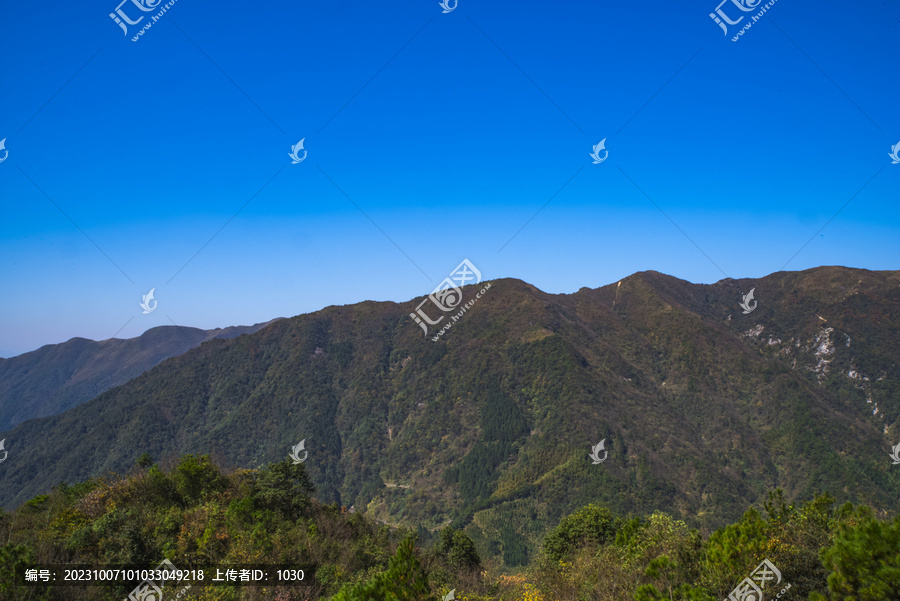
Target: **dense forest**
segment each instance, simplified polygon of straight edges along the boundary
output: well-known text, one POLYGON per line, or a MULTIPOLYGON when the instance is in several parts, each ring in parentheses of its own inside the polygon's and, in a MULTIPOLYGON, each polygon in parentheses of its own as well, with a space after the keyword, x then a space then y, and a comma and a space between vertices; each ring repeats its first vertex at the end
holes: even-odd
MULTIPOLYGON (((664 512, 624 516, 592 503, 560 519, 536 549, 520 549, 513 534, 501 538, 502 550, 518 568, 485 563, 466 531, 450 526, 436 530, 395 528, 367 518, 345 507, 317 502, 305 464, 287 460, 255 469, 222 470, 209 456, 186 455, 162 468, 144 453, 126 475, 111 474, 73 485, 62 483, 0 518, 0 600, 119 600, 128 598, 136 583, 81 587, 22 584, 25 569, 40 564, 80 564, 94 568, 125 565, 153 568, 166 558, 181 570, 197 566, 274 565, 305 566, 311 574, 305 586, 242 587, 202 584, 164 586, 162 599, 235 601, 239 600, 428 601, 451 599, 470 601, 715 601, 728 597, 748 601, 757 585, 766 600, 781 597, 814 601, 887 601, 900 599, 900 517, 888 521, 865 505, 837 504, 828 494, 819 494, 798 505, 787 503, 781 490, 770 491, 762 507, 748 508, 741 519, 705 536, 664 512)), ((511 409, 496 399, 491 414, 506 415, 511 409)), ((478 482, 469 485, 476 499, 478 482)), ((486 443, 484 457, 494 452, 486 443)))

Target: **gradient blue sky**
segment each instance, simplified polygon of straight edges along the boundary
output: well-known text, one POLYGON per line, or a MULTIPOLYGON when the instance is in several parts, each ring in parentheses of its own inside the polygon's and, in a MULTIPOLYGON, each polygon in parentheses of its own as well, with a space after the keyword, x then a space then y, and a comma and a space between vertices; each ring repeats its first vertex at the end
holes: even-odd
MULTIPOLYGON (((10 155, 0 166, 0 356, 10 356, 78 336, 97 339, 133 337, 152 327, 172 323, 207 328, 258 322, 371 299, 403 301, 429 292, 465 257, 488 278, 517 277, 553 294, 605 285, 637 271, 652 269, 703 284, 831 264, 880 270, 900 268, 900 169, 886 155, 900 139, 898 60, 900 9, 896 2, 778 2, 735 44, 709 18, 718 1, 654 2, 460 0, 455 11, 443 15, 437 2, 280 1, 262 3, 179 0, 135 44, 109 17, 119 0, 4 2, 0 7, 2 105, 0 131, 10 155), (144 316, 137 303, 155 286, 158 309, 144 316), (308 159, 292 166, 287 152, 303 137, 308 159), (587 153, 603 137, 610 155, 594 166, 587 153)), ((135 19, 140 14, 129 1, 123 8, 135 19)))

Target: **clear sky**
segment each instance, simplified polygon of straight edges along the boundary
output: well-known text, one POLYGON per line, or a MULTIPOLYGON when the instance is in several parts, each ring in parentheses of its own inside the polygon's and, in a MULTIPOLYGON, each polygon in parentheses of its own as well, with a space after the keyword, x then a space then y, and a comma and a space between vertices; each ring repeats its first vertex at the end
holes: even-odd
POLYGON ((174 323, 204 328, 253 323, 371 299, 403 301, 428 293, 466 257, 489 279, 515 276, 553 294, 609 284, 639 270, 655 270, 701 284, 832 264, 880 270, 900 268, 900 168, 887 155, 900 140, 898 57, 900 6, 895 2, 777 1, 734 43, 733 37, 766 3, 726 0, 720 11, 733 21, 727 35, 710 17, 718 1, 657 2, 461 0, 446 14, 436 0, 385 2, 282 0, 255 2, 178 0, 137 40, 131 39, 166 3, 144 13, 130 0, 119 7, 130 20, 144 19, 124 32, 110 17, 119 0, 0 2, 2 109, 0 113, 0 212, 0 356, 10 356, 78 336, 95 339, 134 337, 152 327, 174 323), (158 308, 145 316, 138 303, 152 287, 158 308), (604 137, 606 161, 594 165, 589 152, 604 137), (287 156, 302 137, 307 156, 297 165, 287 156))

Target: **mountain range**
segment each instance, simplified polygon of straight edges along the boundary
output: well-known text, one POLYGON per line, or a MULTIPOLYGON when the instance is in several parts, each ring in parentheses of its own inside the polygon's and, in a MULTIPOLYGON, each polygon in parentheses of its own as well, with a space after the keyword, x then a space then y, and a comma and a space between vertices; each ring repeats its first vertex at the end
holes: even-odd
MULTIPOLYGON (((764 277, 695 284, 652 271, 637 273, 607 286, 551 295, 516 279, 496 279, 436 342, 409 317, 424 298, 404 302, 364 302, 279 320, 250 335, 212 338, 58 415, 28 420, 0 434, 10 455, 0 466, 0 504, 11 509, 61 481, 74 482, 111 472, 126 473, 144 452, 163 465, 186 453, 209 453, 224 468, 253 467, 284 458, 301 439, 308 454, 304 462, 320 500, 345 505, 385 523, 433 530, 450 523, 465 528, 483 555, 511 566, 524 565, 547 531, 564 515, 593 501, 621 514, 665 511, 706 532, 735 519, 777 487, 790 499, 806 499, 823 490, 839 499, 870 504, 885 515, 895 514, 900 496, 900 470, 887 455, 900 438, 900 271, 872 271, 842 267, 822 267, 799 272, 779 272, 764 277), (749 313, 739 305, 752 288, 757 304, 749 313), (602 439, 605 455, 599 464, 588 455, 602 439)), ((487 284, 462 288, 467 304, 487 284)))
POLYGON ((59 414, 135 377, 166 359, 178 355, 207 341, 216 338, 226 339, 258 331, 272 321, 251 326, 238 326, 208 330, 179 326, 162 326, 150 329, 140 336, 132 339, 110 339, 102 341, 74 338, 64 343, 46 345, 34 351, 6 359, 0 357, 0 432, 29 419, 59 414))

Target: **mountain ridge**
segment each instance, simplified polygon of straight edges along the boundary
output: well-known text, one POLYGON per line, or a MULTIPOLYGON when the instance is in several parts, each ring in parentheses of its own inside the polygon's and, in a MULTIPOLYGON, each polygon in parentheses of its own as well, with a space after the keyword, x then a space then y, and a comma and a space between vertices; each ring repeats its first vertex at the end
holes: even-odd
POLYGON ((28 419, 58 414, 82 403, 113 387, 123 384, 165 359, 180 354, 212 338, 229 338, 257 331, 275 320, 248 326, 232 326, 207 330, 183 326, 159 326, 146 331, 138 337, 123 339, 114 338, 97 341, 76 336, 63 343, 45 345, 35 350, 8 358, 0 358, 0 431, 6 430, 28 419))
MULTIPOLYGON (((225 466, 250 467, 285 456, 291 446, 305 438, 310 476, 324 501, 354 506, 376 519, 429 529, 450 520, 466 529, 483 553, 517 565, 564 513, 590 502, 603 503, 622 513, 666 510, 707 531, 736 518, 773 488, 782 487, 788 498, 810 498, 823 488, 839 499, 865 500, 884 512, 896 511, 900 477, 883 451, 889 439, 900 437, 900 352, 895 337, 900 328, 900 273, 827 267, 694 285, 656 272, 639 272, 616 283, 563 295, 547 294, 520 280, 498 279, 439 342, 431 342, 409 316, 420 299, 339 306, 279 321, 251 336, 207 342, 62 415, 27 422, 5 434, 11 458, 0 467, 0 502, 9 508, 63 480, 76 481, 108 471, 126 471, 143 451, 163 460, 185 453, 213 452, 225 466), (605 437, 609 458, 597 467, 588 459, 589 448, 605 437), (759 307, 744 316, 737 303, 754 286, 759 307)), ((482 286, 462 289, 466 301, 482 286)))

